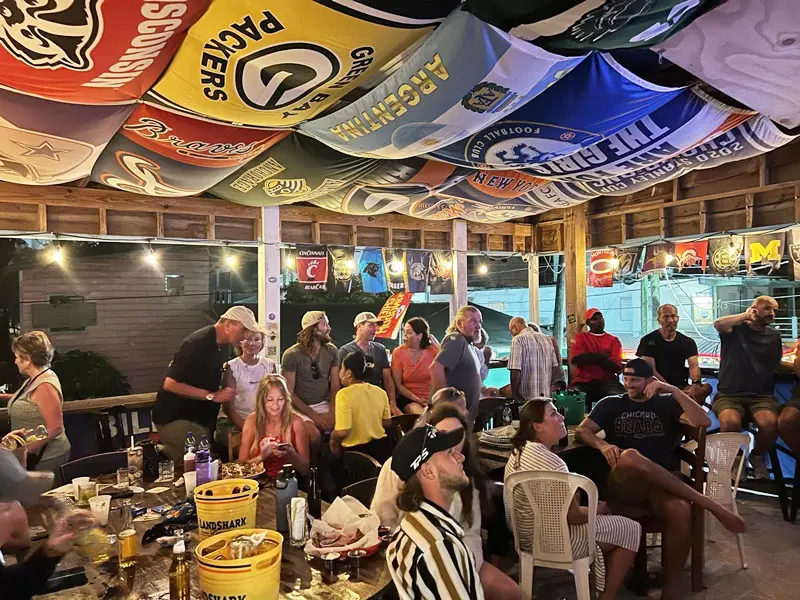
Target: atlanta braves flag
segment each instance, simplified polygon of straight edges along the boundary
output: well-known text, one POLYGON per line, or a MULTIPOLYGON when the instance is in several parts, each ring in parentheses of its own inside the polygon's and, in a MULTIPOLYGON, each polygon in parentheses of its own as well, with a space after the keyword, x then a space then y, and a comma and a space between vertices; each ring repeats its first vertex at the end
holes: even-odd
POLYGON ((389 286, 389 291, 394 293, 407 291, 407 276, 405 250, 401 249, 383 249, 383 255, 389 286))
POLYGON ((412 293, 425 292, 427 288, 430 265, 431 256, 430 252, 414 250, 405 250, 406 269, 408 280, 407 290, 412 293))
POLYGON ((187 196, 206 190, 287 135, 289 131, 276 131, 228 126, 202 121, 147 105, 140 105, 105 149, 93 170, 92 177, 94 181, 119 189, 152 196, 187 196))
POLYGON ((674 251, 675 247, 672 242, 657 242, 646 246, 644 262, 642 272, 644 273, 676 266, 674 259, 674 251))
POLYGON ((508 114, 543 91, 580 63, 582 57, 564 57, 550 53, 495 29, 466 12, 457 10, 388 78, 358 100, 327 116, 302 124, 300 130, 348 154, 380 158, 405 158, 436 150, 478 131, 508 114))
POLYGON ((376 337, 383 339, 396 339, 398 335, 404 317, 411 302, 412 296, 411 292, 402 292, 394 294, 387 300, 376 317, 384 322, 376 328, 376 337))
POLYGON ((210 0, 184 0, 149 2, 126 0, 64 0, 32 1, 0 1, 0 84, 39 97, 82 104, 104 104, 129 102, 141 97, 156 80, 168 63, 187 31, 206 9, 210 0))
MULTIPOLYGON (((7 90, 0 89, 0 180, 24 184, 49 185, 65 183, 88 176, 103 149, 134 108, 130 105, 116 106, 85 106, 61 103, 18 94, 7 90)), ((0 19, 3 10, 0 4, 0 19)))
POLYGON ((708 271, 712 273, 726 275, 733 275, 738 272, 740 259, 744 246, 744 236, 727 236, 719 238, 712 238, 709 242, 709 260, 708 271))
POLYGON ((432 294, 452 294, 454 289, 453 280, 453 251, 447 250, 441 250, 432 253, 431 257, 430 266, 429 282, 432 294))
POLYGON ((351 289, 352 281, 356 266, 354 256, 354 247, 350 246, 328 246, 329 258, 328 291, 331 293, 349 293, 351 289))
POLYGON ((335 103, 356 86, 363 85, 381 68, 434 28, 450 11, 453 1, 428 3, 423 17, 408 14, 409 9, 426 3, 377 2, 353 0, 241 0, 216 1, 192 29, 164 75, 147 96, 152 100, 177 109, 223 121, 248 125, 288 127, 309 119, 335 103))
POLYGON ((614 262, 616 255, 615 249, 609 248, 610 249, 594 250, 590 252, 590 261, 589 270, 587 276, 587 283, 589 287, 596 287, 600 288, 609 287, 613 287, 613 277, 615 269, 614 262))
POLYGON ((296 249, 296 256, 295 260, 299 284, 302 290, 308 292, 324 292, 327 290, 328 270, 328 250, 326 246, 314 245, 298 245, 296 249))
POLYGON ((622 280, 634 276, 639 270, 642 255, 644 250, 644 246, 638 246, 634 247, 620 248, 616 249, 617 255, 617 262, 616 277, 622 280))
POLYGON ((786 236, 784 232, 776 232, 774 233, 748 235, 744 237, 745 247, 745 257, 748 274, 752 274, 754 270, 760 267, 765 267, 766 271, 760 269, 760 274, 765 274, 770 275, 779 268, 784 252, 784 248, 786 241, 786 236))
POLYGON ((684 242, 676 244, 674 254, 676 258, 676 266, 681 271, 695 269, 699 269, 701 273, 705 273, 708 253, 708 241, 697 241, 695 242, 684 242))
POLYGON ((379 294, 388 291, 388 285, 384 263, 384 257, 380 248, 365 248, 362 252, 359 261, 359 269, 363 291, 368 293, 379 294))
POLYGON ((431 153, 435 158, 463 166, 510 168, 521 168, 533 164, 547 162, 597 142, 645 117, 681 93, 681 88, 669 88, 648 83, 627 70, 609 55, 595 53, 585 60, 554 85, 507 116, 475 134, 431 153), (591 90, 591 100, 587 102, 586 89, 591 90))

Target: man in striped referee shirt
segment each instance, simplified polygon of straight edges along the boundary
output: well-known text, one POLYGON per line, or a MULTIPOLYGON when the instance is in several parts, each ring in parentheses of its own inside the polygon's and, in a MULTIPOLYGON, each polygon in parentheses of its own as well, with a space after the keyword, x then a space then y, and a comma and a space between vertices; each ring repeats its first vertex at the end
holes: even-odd
POLYGON ((464 543, 464 530, 445 508, 451 505, 454 494, 470 484, 462 465, 464 458, 462 453, 464 430, 460 428, 443 433, 430 425, 414 428, 402 438, 392 454, 392 469, 404 483, 397 500, 398 507, 406 513, 386 555, 389 570, 401 600, 460 600, 465 599, 482 600, 484 596, 472 553, 464 543))

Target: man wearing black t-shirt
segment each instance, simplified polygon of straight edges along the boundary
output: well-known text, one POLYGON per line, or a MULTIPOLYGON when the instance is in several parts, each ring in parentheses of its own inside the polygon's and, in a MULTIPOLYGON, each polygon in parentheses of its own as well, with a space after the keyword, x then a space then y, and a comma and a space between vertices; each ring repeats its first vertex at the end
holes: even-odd
POLYGON ((165 453, 171 460, 180 460, 184 453, 184 445, 187 434, 190 430, 197 439, 204 434, 210 438, 214 430, 221 403, 232 401, 236 391, 227 387, 220 389, 224 364, 230 356, 230 347, 242 341, 247 331, 265 333, 250 309, 242 306, 235 306, 226 311, 215 324, 204 327, 191 334, 185 339, 169 365, 167 375, 157 394, 153 415, 165 453))
POLYGON ((691 338, 677 331, 679 318, 676 306, 669 304, 664 304, 658 308, 658 320, 660 328, 644 336, 641 340, 636 354, 654 367, 656 377, 682 390, 697 402, 702 405, 713 389, 710 385, 702 382, 696 342, 691 338), (686 380, 691 377, 691 384, 686 380))

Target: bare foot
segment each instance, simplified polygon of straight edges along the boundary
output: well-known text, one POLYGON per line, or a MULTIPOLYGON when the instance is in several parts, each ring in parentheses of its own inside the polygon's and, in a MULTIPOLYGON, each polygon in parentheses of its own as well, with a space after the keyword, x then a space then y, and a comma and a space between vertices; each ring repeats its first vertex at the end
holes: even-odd
POLYGON ((746 529, 746 523, 740 516, 720 505, 717 505, 717 507, 711 510, 712 513, 726 529, 734 533, 744 533, 746 529))

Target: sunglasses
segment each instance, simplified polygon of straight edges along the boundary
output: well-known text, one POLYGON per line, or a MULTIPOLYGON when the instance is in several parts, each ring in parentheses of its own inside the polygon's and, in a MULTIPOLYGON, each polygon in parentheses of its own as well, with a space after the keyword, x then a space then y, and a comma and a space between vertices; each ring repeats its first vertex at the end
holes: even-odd
POLYGON ((320 368, 318 363, 312 361, 311 366, 311 371, 313 379, 319 379, 321 376, 320 368))

